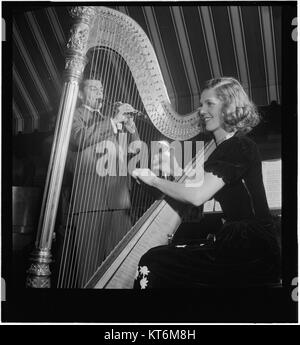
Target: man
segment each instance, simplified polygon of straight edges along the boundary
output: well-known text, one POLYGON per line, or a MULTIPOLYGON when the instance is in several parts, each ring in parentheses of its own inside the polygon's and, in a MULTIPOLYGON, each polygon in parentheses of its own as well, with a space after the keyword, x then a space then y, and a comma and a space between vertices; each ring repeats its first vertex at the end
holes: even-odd
POLYGON ((128 116, 135 111, 131 105, 118 102, 113 117, 103 115, 101 111, 103 104, 103 86, 100 80, 88 79, 83 82, 82 88, 79 92, 79 97, 83 104, 75 110, 70 140, 70 145, 67 166, 69 171, 73 172, 73 180, 70 206, 68 213, 66 241, 74 244, 74 250, 69 243, 63 254, 62 265, 69 265, 69 271, 73 271, 67 279, 68 284, 83 287, 105 258, 131 227, 131 221, 129 215, 130 204, 129 183, 129 176, 119 176, 118 167, 117 163, 116 176, 101 176, 98 165, 104 163, 103 156, 106 152, 105 147, 107 142, 116 148, 109 152, 107 162, 114 164, 120 159, 124 159, 127 152, 124 152, 124 142, 120 144, 119 139, 127 138, 130 142, 140 140, 132 116, 128 116))
POLYGON ((82 106, 75 111, 71 137, 71 144, 75 144, 78 148, 82 149, 88 146, 96 144, 97 142, 114 138, 117 133, 118 129, 121 129, 123 125, 129 133, 133 135, 133 139, 138 140, 139 138, 132 117, 126 115, 135 111, 135 110, 131 105, 118 102, 117 112, 114 118, 105 117, 100 111, 103 104, 103 86, 100 80, 90 79, 86 79, 83 83, 83 89, 79 91, 79 97, 82 101, 82 106), (101 126, 99 126, 99 122, 101 122, 101 126))

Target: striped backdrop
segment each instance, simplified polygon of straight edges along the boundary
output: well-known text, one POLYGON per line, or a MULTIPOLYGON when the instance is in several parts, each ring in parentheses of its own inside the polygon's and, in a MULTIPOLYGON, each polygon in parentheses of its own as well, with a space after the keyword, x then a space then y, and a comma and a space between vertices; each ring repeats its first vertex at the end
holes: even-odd
MULTIPOLYGON (((180 113, 187 113, 198 107, 201 86, 204 81, 213 77, 224 76, 233 76, 240 80, 253 100, 258 105, 267 105, 274 100, 280 103, 281 85, 281 6, 190 6, 131 6, 110 6, 133 18, 143 29, 150 39, 156 52, 170 98, 176 110, 180 113)), ((35 130, 46 131, 58 108, 62 86, 62 74, 64 67, 64 48, 72 22, 66 7, 57 5, 27 12, 15 10, 13 17, 13 72, 13 105, 14 133, 22 132, 29 133, 35 130)))

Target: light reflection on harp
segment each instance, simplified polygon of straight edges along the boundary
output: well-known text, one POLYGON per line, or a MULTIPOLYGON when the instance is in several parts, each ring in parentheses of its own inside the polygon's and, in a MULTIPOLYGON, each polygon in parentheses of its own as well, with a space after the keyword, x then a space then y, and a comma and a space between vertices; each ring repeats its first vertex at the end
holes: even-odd
MULTIPOLYGON (((157 60, 149 39, 138 25, 129 17, 112 9, 101 7, 74 7, 71 12, 76 22, 71 30, 71 36, 68 42, 66 56, 65 83, 54 137, 36 243, 26 285, 33 287, 49 287, 49 264, 52 260, 50 252, 54 223, 67 155, 73 116, 77 99, 78 87, 87 61, 91 67, 91 75, 100 69, 106 91, 105 97, 109 98, 112 105, 115 101, 129 102, 136 109, 147 115, 148 119, 141 118, 136 121, 141 140, 149 144, 151 140, 158 140, 164 138, 183 141, 193 138, 201 131, 197 112, 183 116, 178 114, 172 109, 157 60)), ((71 201, 68 216, 64 247, 58 281, 58 287, 77 288, 87 287, 108 288, 132 288, 136 265, 140 256, 151 247, 167 243, 167 235, 174 232, 182 220, 177 211, 164 200, 153 201, 152 197, 137 187, 131 191, 130 207, 121 207, 120 212, 127 212, 130 220, 125 227, 124 218, 110 217, 119 223, 117 227, 123 226, 122 232, 116 231, 103 215, 116 210, 113 206, 103 207, 103 200, 115 196, 118 191, 118 186, 107 190, 104 183, 92 172, 95 167, 95 161, 91 164, 82 164, 83 158, 78 154, 76 165, 85 171, 86 181, 79 178, 80 174, 75 171, 71 199, 79 200, 80 208, 75 208, 71 201), (106 234, 110 233, 110 245, 101 248, 101 235, 106 234), (81 188, 81 198, 75 193, 81 188), (86 206, 84 200, 93 206, 86 206), (78 231, 73 230, 74 223, 78 231)), ((207 146, 206 157, 213 149, 212 145, 207 146)), ((109 184, 115 177, 108 177, 109 184)), ((111 112, 109 105, 105 111, 111 112)))

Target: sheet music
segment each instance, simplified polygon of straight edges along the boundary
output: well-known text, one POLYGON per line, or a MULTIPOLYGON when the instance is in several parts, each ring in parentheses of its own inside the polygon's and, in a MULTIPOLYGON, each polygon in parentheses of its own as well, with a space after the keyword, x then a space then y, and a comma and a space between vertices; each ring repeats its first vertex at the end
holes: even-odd
POLYGON ((222 212, 222 210, 221 206, 219 202, 215 201, 214 211, 217 212, 222 212))
POLYGON ((263 180, 266 192, 268 204, 271 209, 280 209, 282 205, 281 174, 281 161, 279 158, 278 160, 262 161, 263 180))
POLYGON ((203 212, 205 213, 212 212, 214 211, 214 207, 215 201, 214 199, 211 199, 207 201, 204 205, 203 212))
POLYGON ((214 199, 212 199, 208 201, 204 204, 204 213, 217 212, 222 212, 222 209, 219 202, 218 202, 214 199))

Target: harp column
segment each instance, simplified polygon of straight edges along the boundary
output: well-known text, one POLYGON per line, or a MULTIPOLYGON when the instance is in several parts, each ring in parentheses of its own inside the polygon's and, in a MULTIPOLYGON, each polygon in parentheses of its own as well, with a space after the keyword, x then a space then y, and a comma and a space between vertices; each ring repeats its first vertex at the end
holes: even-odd
POLYGON ((43 199, 35 244, 35 248, 30 257, 30 265, 27 273, 26 286, 33 288, 50 288, 50 264, 52 261, 51 248, 58 204, 65 166, 74 112, 76 104, 79 86, 87 60, 86 55, 90 30, 96 14, 96 9, 92 6, 78 6, 70 9, 70 14, 74 19, 74 24, 70 31, 70 37, 66 47, 65 60, 64 81, 63 90, 60 102, 53 142, 46 180, 43 199))

